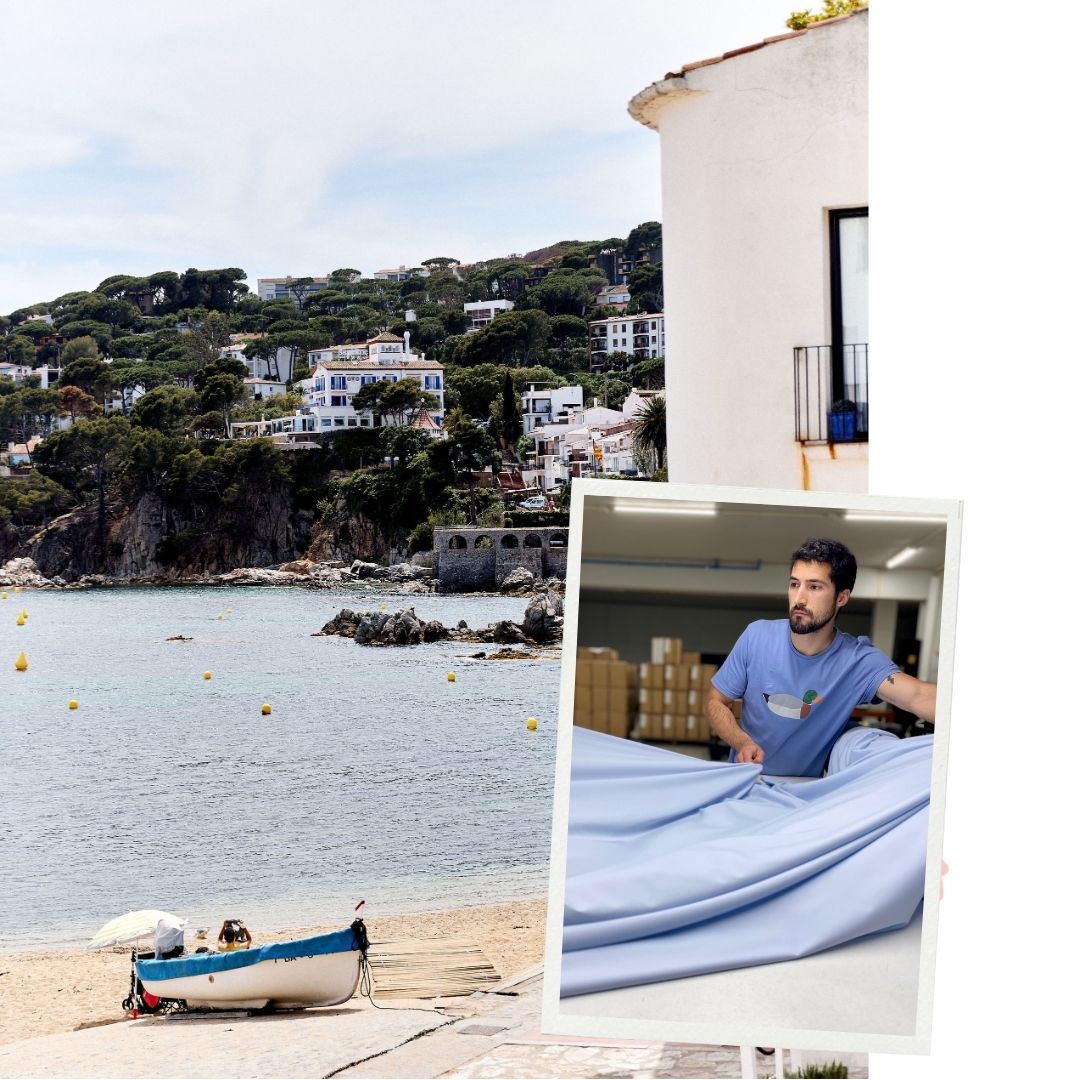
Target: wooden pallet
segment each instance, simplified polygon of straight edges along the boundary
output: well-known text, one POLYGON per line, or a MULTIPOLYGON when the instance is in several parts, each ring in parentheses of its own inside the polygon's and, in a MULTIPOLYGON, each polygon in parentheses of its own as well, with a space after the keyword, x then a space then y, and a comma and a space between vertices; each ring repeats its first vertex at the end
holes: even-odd
POLYGON ((501 977, 478 946, 466 940, 449 938, 372 941, 368 956, 373 978, 373 997, 378 998, 431 998, 439 996, 464 996, 499 983, 501 977))

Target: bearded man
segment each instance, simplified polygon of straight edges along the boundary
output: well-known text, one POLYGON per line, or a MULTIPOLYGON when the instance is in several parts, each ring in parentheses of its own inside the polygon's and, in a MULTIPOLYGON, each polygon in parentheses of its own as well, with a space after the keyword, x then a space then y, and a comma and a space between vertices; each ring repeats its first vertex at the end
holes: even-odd
POLYGON ((880 699, 932 723, 935 715, 937 686, 909 676, 865 637, 854 637, 836 629, 836 617, 850 598, 857 571, 856 559, 844 545, 834 540, 810 539, 792 554, 788 591, 788 620, 760 620, 747 627, 713 680, 706 702, 706 715, 715 734, 731 747, 730 761, 763 764, 769 774, 781 776, 822 776, 835 740, 856 722, 850 717, 854 707, 880 699), (737 699, 742 699, 741 726, 729 707, 737 699))

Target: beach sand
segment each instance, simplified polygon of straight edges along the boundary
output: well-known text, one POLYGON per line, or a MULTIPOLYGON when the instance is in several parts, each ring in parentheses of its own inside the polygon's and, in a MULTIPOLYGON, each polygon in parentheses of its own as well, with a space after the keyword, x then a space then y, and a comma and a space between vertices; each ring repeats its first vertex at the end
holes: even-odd
MULTIPOLYGON (((121 1002, 128 992, 130 973, 130 947, 119 947, 93 952, 78 949, 0 953, 0 1044, 123 1020, 121 1002)), ((547 901, 540 899, 396 916, 382 916, 365 919, 372 941, 450 937, 469 941, 478 945, 504 979, 542 962, 547 901)), ((274 932, 251 926, 256 945, 340 929, 338 925, 274 932)), ((188 946, 192 948, 193 935, 188 934, 188 946)))

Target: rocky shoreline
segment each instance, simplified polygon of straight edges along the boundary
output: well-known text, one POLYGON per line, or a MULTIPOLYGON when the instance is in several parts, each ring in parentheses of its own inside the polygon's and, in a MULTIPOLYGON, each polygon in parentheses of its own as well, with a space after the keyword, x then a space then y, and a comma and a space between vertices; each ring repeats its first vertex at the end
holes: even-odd
MULTIPOLYGON (((431 568, 405 562, 388 566, 355 560, 349 565, 336 561, 320 562, 304 559, 269 567, 239 568, 219 574, 184 577, 163 576, 119 578, 102 575, 85 575, 70 581, 61 577, 49 578, 41 574, 32 558, 13 558, 0 567, 0 588, 63 589, 79 589, 130 586, 295 586, 315 589, 328 589, 365 582, 399 587, 397 591, 420 594, 440 592, 438 582, 431 568)), ((519 567, 510 573, 495 592, 506 594, 530 594, 538 585, 531 572, 519 567)), ((561 591, 565 584, 557 579, 538 583, 549 592, 561 591)))
MULTIPOLYGON (((405 646, 442 641, 452 641, 510 646, 515 645, 547 645, 561 642, 563 625, 563 601, 559 591, 541 587, 531 595, 521 624, 505 619, 483 628, 470 628, 463 619, 453 627, 447 627, 437 620, 425 622, 410 608, 391 613, 380 611, 355 612, 345 608, 313 636, 330 635, 347 637, 364 646, 405 646)), ((491 658, 520 658, 505 649, 491 658)), ((488 658, 485 654, 475 658, 488 658)))

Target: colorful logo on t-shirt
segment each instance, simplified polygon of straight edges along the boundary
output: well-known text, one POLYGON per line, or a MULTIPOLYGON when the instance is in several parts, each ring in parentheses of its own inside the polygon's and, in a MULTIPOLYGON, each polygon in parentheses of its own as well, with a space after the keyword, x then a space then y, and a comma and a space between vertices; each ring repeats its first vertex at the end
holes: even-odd
POLYGON ((763 693, 763 697, 769 710, 775 714, 786 718, 800 720, 804 719, 809 715, 813 705, 824 700, 819 696, 815 690, 808 690, 801 699, 789 694, 773 694, 763 693))

